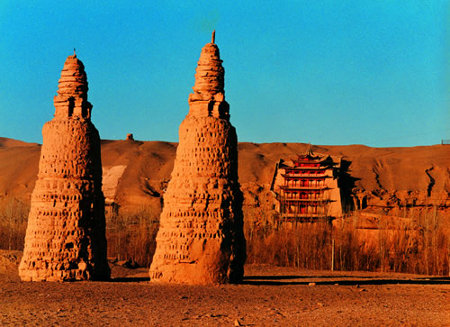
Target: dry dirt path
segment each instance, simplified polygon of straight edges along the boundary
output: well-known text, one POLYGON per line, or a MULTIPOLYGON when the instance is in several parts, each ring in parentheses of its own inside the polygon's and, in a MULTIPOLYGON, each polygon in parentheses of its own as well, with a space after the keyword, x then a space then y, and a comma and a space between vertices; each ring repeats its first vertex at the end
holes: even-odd
POLYGON ((114 277, 119 278, 112 282, 43 283, 25 283, 18 281, 16 276, 7 277, 0 275, 0 325, 5 326, 214 326, 378 326, 450 326, 450 280, 445 278, 427 278, 420 276, 394 274, 309 271, 263 266, 248 266, 245 285, 203 286, 156 285, 148 283, 145 270, 130 270, 118 267, 113 268, 114 277))

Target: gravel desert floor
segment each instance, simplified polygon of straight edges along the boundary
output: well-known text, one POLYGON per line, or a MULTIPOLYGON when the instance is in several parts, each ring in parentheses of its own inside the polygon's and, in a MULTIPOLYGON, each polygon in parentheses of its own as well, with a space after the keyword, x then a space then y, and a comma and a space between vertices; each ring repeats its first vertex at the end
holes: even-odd
POLYGON ((145 268, 128 269, 114 264, 112 282, 78 282, 72 283, 20 282, 12 266, 4 268, 0 273, 0 325, 5 326, 219 326, 411 326, 450 326, 450 279, 439 277, 381 273, 312 271, 257 265, 246 266, 246 276, 243 285, 200 286, 162 285, 150 283, 145 268))

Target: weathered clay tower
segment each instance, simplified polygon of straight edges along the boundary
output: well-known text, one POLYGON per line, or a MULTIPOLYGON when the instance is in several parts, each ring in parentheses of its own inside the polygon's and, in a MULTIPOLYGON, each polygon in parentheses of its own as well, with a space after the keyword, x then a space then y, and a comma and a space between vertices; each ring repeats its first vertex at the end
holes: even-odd
POLYGON ((43 126, 43 142, 41 153, 38 178, 32 196, 23 257, 19 267, 19 275, 23 281, 105 280, 109 278, 110 272, 106 256, 105 219, 104 212, 104 197, 102 191, 102 171, 99 133, 90 120, 92 106, 87 99, 88 83, 83 63, 74 55, 68 57, 62 71, 57 94, 54 98, 55 112, 54 118, 43 126))
POLYGON ((157 245, 150 271, 151 281, 157 281, 175 283, 200 284, 238 282, 242 280, 245 257, 245 241, 243 233, 242 195, 238 181, 237 138, 235 128, 229 123, 229 106, 224 97, 224 71, 218 48, 214 41, 214 31, 212 42, 205 45, 201 53, 195 77, 194 93, 189 96, 190 111, 179 127, 179 143, 173 170, 167 191, 164 196, 164 207, 161 215, 159 232, 156 239, 157 245))

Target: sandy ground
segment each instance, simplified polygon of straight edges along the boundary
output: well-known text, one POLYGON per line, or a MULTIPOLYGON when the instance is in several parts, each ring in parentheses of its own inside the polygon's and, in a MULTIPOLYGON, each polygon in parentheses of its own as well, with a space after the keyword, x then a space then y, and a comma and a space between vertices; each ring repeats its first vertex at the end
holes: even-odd
POLYGON ((265 266, 247 266, 244 285, 204 286, 162 285, 150 284, 145 268, 129 269, 113 265, 113 278, 111 282, 78 282, 72 283, 20 282, 13 264, 8 266, 4 264, 0 274, 0 325, 5 326, 216 326, 425 326, 450 326, 450 278, 380 273, 311 271, 265 266))

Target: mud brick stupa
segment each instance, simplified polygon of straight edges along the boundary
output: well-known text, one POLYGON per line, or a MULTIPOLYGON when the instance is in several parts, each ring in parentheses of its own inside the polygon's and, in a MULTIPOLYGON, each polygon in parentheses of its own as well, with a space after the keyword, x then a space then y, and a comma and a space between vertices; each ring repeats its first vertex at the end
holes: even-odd
POLYGON ((171 179, 164 197, 164 206, 160 220, 160 228, 156 239, 157 245, 150 271, 151 281, 173 283, 196 284, 236 283, 242 280, 245 257, 245 241, 243 233, 242 195, 238 181, 237 138, 235 128, 229 123, 229 106, 224 97, 224 70, 217 45, 214 42, 214 31, 212 41, 203 47, 195 76, 194 93, 189 96, 190 111, 179 127, 179 143, 171 179))
POLYGON ((25 240, 24 254, 19 267, 19 275, 23 281, 105 280, 109 278, 110 274, 106 256, 104 201, 102 190, 102 171, 99 133, 90 120, 92 106, 87 99, 88 83, 83 63, 74 55, 68 57, 62 71, 57 94, 54 98, 55 112, 54 118, 43 126, 43 142, 41 153, 38 178, 32 195, 31 206, 25 240))

